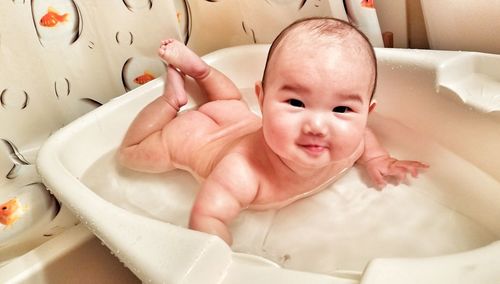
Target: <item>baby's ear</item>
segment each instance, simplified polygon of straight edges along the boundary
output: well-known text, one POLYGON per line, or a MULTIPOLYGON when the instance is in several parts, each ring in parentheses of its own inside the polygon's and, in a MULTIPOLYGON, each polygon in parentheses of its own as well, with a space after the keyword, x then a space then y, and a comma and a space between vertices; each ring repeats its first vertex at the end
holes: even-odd
POLYGON ((255 86, 255 93, 257 97, 258 102, 261 110, 262 112, 263 105, 263 101, 264 97, 263 90, 262 81, 258 80, 260 81, 256 81, 255 86))
POLYGON ((377 104, 377 101, 374 99, 372 99, 369 106, 369 111, 367 112, 371 113, 375 108, 377 104))

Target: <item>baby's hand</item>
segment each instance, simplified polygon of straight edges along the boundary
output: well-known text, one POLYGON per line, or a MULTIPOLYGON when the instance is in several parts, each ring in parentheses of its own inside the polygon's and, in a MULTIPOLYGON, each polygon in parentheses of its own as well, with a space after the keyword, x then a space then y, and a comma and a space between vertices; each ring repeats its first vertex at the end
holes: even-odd
POLYGON ((371 159, 363 163, 363 167, 364 166, 371 180, 379 190, 386 186, 388 181, 396 182, 394 183, 398 184, 407 180, 407 174, 410 173, 412 177, 417 177, 419 170, 424 169, 430 167, 423 163, 416 161, 409 161, 405 160, 401 161, 391 157, 387 155, 388 156, 382 156, 371 159))

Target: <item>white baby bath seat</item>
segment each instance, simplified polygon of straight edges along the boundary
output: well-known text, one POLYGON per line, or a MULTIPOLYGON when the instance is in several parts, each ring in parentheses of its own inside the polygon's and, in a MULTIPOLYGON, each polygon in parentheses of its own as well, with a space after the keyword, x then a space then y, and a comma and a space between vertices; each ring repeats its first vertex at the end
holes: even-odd
MULTIPOLYGON (((279 210, 259 211, 246 211, 230 226, 235 240, 232 249, 217 237, 186 229, 191 206, 199 185, 188 173, 177 171, 162 174, 142 174, 125 169, 115 164, 114 153, 134 115, 163 91, 163 80, 157 79, 110 102, 72 123, 52 136, 39 151, 38 167, 44 181, 60 201, 70 209, 93 232, 144 282, 167 283, 500 283, 500 222, 500 156, 497 150, 500 123, 499 108, 482 108, 481 94, 460 94, 465 88, 453 88, 461 78, 445 75, 462 63, 470 79, 489 77, 489 88, 500 74, 482 58, 490 55, 476 53, 394 50, 377 50, 380 74, 377 95, 377 111, 370 119, 370 125, 393 155, 403 159, 418 159, 430 164, 431 168, 419 177, 399 186, 389 186, 381 193, 366 185, 364 174, 354 167, 338 181, 323 191, 279 210), (480 62, 470 69, 469 62, 480 62), (459 60, 466 55, 469 60, 459 60)), ((205 56, 205 60, 229 76, 243 92, 252 109, 259 112, 253 93, 253 83, 261 77, 268 45, 254 45, 224 49, 205 56)), ((198 99, 194 85, 189 85, 194 98, 185 108, 193 107, 198 99)))

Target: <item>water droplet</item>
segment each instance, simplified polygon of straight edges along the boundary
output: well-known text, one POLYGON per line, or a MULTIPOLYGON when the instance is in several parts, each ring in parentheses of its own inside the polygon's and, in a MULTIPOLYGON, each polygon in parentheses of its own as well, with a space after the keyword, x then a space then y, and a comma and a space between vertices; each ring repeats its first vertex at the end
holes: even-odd
POLYGON ((63 78, 54 82, 54 89, 56 97, 59 99, 64 96, 69 96, 69 95, 71 91, 71 86, 70 82, 67 78, 63 78))
POLYGON ((22 90, 8 89, 4 89, 0 94, 0 103, 3 108, 10 109, 19 109, 21 110, 26 108, 28 104, 29 100, 29 96, 26 91, 22 90))
POLYGON ((96 108, 102 105, 102 103, 95 100, 91 98, 83 98, 81 99, 80 100, 80 101, 93 108, 96 108))
POLYGON ((150 0, 123 0, 123 2, 127 8, 128 9, 133 12, 137 10, 146 9, 152 9, 152 1, 150 0))
POLYGON ((130 32, 117 32, 115 35, 115 39, 118 44, 121 45, 132 45, 134 41, 134 37, 132 33, 130 32))

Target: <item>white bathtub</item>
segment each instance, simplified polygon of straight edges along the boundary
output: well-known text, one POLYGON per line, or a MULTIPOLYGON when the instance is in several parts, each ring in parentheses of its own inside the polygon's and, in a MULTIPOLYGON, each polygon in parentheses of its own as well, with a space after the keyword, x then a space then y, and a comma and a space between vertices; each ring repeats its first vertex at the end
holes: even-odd
POLYGON ((81 283, 106 284, 134 284, 141 283, 139 279, 120 263, 100 241, 81 224, 70 228, 26 253, 10 261, 0 268, 0 283, 11 284, 48 284, 81 283))
MULTIPOLYGON (((139 110, 162 93, 163 81, 158 79, 115 99, 58 131, 43 145, 38 158, 39 171, 49 189, 144 282, 167 283, 498 283, 500 279, 500 221, 500 153, 497 149, 500 138, 500 70, 500 56, 476 53, 378 49, 379 79, 376 97, 379 103, 369 122, 384 144, 396 157, 421 160, 430 164, 431 168, 418 178, 397 187, 390 185, 381 193, 364 184, 364 175, 355 167, 340 180, 322 192, 282 209, 259 212, 246 211, 230 226, 235 239, 231 249, 217 237, 186 229, 189 211, 198 187, 195 180, 186 173, 179 171, 156 175, 137 173, 119 167, 114 161, 114 153, 131 121, 139 110)), ((268 45, 252 45, 221 50, 205 56, 205 60, 230 76, 244 92, 249 103, 256 109, 252 91, 254 82, 261 77, 268 45)), ((195 98, 187 107, 194 106, 195 98)))

